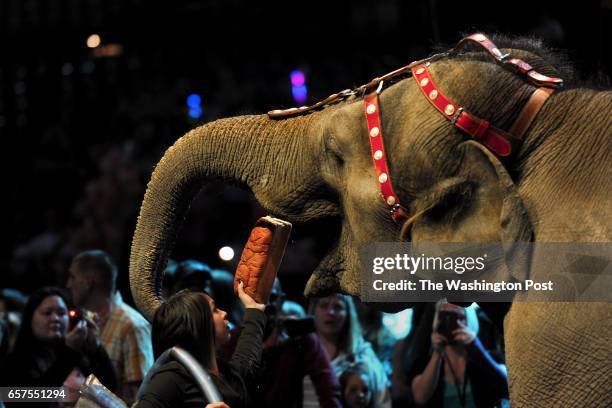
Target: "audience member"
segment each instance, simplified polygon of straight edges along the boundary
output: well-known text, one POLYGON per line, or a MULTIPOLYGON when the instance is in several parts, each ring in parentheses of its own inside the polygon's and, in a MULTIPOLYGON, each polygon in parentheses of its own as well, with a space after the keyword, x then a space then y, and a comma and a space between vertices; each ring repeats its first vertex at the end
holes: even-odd
POLYGON ((128 403, 132 403, 140 385, 147 371, 153 364, 153 355, 150 337, 150 325, 138 311, 123 302, 120 293, 115 291, 117 268, 105 252, 98 250, 90 250, 78 254, 74 259, 69 269, 69 275, 67 286, 71 291, 75 302, 78 306, 96 313, 99 317, 102 343, 115 366, 118 378, 118 396, 128 403))
POLYGON ((8 326, 4 318, 0 318, 0 366, 3 366, 3 361, 9 353, 9 331, 8 326))
POLYGON ((174 287, 176 280, 176 270, 179 264, 174 260, 169 257, 167 263, 163 276, 162 290, 164 298, 167 298, 174 294, 174 287))
POLYGON ((381 362, 390 381, 392 373, 392 364, 393 352, 396 340, 392 333, 383 323, 383 313, 370 307, 361 302, 356 301, 356 307, 359 319, 363 332, 363 338, 371 344, 374 351, 381 362))
MULTIPOLYGON (((267 321, 263 344, 262 361, 262 367, 258 387, 261 391, 258 396, 259 406, 274 407, 280 406, 289 408, 302 406, 303 392, 303 381, 306 376, 310 378, 314 387, 319 407, 340 407, 340 388, 336 374, 318 336, 314 332, 314 324, 311 318, 297 318, 284 316, 282 312, 285 301, 280 282, 278 277, 274 283, 268 304, 265 309, 267 321)), ((239 330, 234 330, 232 338, 239 336, 239 330)), ((230 345, 230 350, 236 342, 232 341, 230 345)))
POLYGON ((4 289, 0 290, 0 313, 5 313, 13 311, 20 313, 22 312, 27 302, 27 297, 22 293, 18 290, 9 288, 4 289))
POLYGON ((0 360, 13 350, 21 323, 23 309, 24 309, 27 299, 20 291, 14 289, 7 288, 0 290, 0 321, 3 327, 3 334, 2 341, 0 341, 0 360))
POLYGON ((397 345, 394 359, 393 382, 393 398, 394 406, 405 406, 414 405, 432 407, 453 407, 460 406, 489 407, 498 406, 503 398, 508 397, 508 385, 505 369, 494 361, 484 348, 473 330, 469 328, 466 309, 452 304, 439 302, 438 306, 431 304, 420 304, 413 312, 413 330, 409 336, 397 345))
POLYGON ((291 317, 295 318, 300 319, 306 318, 306 313, 303 307, 299 303, 289 300, 283 300, 281 314, 286 317, 291 317))
POLYGON ((357 364, 348 367, 342 374, 340 380, 342 392, 342 402, 344 408, 372 408, 374 403, 372 391, 372 382, 367 370, 363 365, 357 364))
MULTIPOLYGON (((233 408, 253 406, 252 389, 258 373, 265 320, 264 305, 257 303, 244 292, 242 282, 238 287, 239 297, 246 309, 242 332, 238 340, 236 350, 228 364, 216 357, 219 349, 227 344, 230 334, 228 327, 227 313, 217 307, 213 298, 201 292, 182 291, 174 295, 159 307, 154 316, 152 334, 154 352, 156 359, 166 350, 174 346, 180 346, 193 355, 210 374, 225 403, 233 408)), ((207 403, 191 376, 180 363, 172 361, 163 365, 152 377, 138 403, 138 408, 157 407, 194 406, 202 407, 207 403)))
POLYGON ((62 289, 50 287, 44 287, 31 295, 24 309, 22 324, 14 350, 8 357, 0 376, 0 385, 5 386, 40 387, 57 387, 66 386, 69 392, 65 402, 75 402, 78 397, 78 390, 87 376, 93 373, 111 390, 115 389, 116 381, 113 366, 107 354, 101 345, 97 328, 95 323, 85 318, 75 322, 73 327, 69 327, 69 300, 62 289))
POLYGON ((371 344, 364 340, 353 301, 350 296, 339 294, 334 294, 327 297, 313 299, 309 308, 310 314, 314 315, 316 330, 338 376, 342 374, 348 367, 356 363, 361 363, 366 368, 372 384, 373 403, 375 407, 386 405, 388 401, 387 389, 389 382, 383 367, 373 350, 371 344))
POLYGON ((184 289, 188 289, 198 291, 203 291, 214 297, 216 295, 212 289, 212 275, 210 267, 205 263, 192 259, 188 259, 177 264, 175 272, 175 280, 172 292, 170 294, 176 293, 184 289))

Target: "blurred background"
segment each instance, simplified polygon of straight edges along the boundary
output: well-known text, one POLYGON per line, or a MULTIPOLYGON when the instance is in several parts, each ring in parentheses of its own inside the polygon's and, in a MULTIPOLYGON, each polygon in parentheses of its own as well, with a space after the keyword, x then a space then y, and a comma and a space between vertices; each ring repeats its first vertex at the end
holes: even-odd
MULTIPOLYGON (((601 82, 611 75, 611 32, 612 0, 570 2, 517 0, 512 2, 429 0, 418 2, 378 0, 283 2, 279 1, 113 0, 0 0, 0 128, 3 201, 0 287, 14 287, 27 292, 46 284, 64 284, 67 266, 75 252, 97 247, 109 251, 120 267, 119 286, 127 296, 129 248, 139 206, 152 169, 165 150, 188 129, 221 117, 255 113, 313 103, 336 91, 366 83, 374 77, 431 54, 434 44, 454 44, 463 34, 479 30, 541 37, 550 45, 567 51, 583 78, 598 78, 601 82)), ((233 271, 255 219, 264 214, 248 193, 214 184, 195 199, 172 256, 175 260, 198 259, 214 267, 233 271)), ((312 236, 320 226, 297 227, 279 275, 290 298, 298 300, 324 245, 312 236)))

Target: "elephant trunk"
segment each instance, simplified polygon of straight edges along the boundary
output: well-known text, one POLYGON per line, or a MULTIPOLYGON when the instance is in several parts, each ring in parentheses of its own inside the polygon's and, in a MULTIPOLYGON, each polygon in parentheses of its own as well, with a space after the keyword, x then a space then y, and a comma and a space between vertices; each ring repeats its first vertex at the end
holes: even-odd
POLYGON ((308 136, 315 114, 304 117, 275 121, 263 116, 244 116, 216 121, 190 131, 168 149, 154 170, 142 203, 132 244, 130 260, 130 285, 136 305, 149 321, 163 300, 161 286, 167 259, 191 202, 199 190, 209 181, 222 180, 228 183, 249 188, 264 207, 279 216, 296 221, 313 218, 326 209, 321 200, 311 196, 319 181, 313 179, 313 173, 317 165, 316 144, 310 143, 308 136))

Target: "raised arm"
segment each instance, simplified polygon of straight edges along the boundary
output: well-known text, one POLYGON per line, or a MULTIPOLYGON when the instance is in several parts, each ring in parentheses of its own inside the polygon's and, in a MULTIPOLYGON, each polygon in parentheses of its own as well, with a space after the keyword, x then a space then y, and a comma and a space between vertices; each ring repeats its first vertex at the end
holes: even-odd
POLYGON ((411 385, 414 400, 417 405, 422 405, 427 403, 433 395, 437 387, 443 360, 442 355, 446 342, 445 337, 436 332, 432 332, 431 339, 434 351, 430 359, 423 372, 413 378, 411 385))
POLYGON ((242 281, 238 286, 238 295, 246 310, 244 315, 243 326, 236 348, 230 360, 230 365, 244 378, 252 378, 256 373, 259 368, 259 364, 261 360, 262 344, 264 332, 264 327, 266 318, 263 312, 265 305, 256 302, 247 294, 244 291, 242 281))

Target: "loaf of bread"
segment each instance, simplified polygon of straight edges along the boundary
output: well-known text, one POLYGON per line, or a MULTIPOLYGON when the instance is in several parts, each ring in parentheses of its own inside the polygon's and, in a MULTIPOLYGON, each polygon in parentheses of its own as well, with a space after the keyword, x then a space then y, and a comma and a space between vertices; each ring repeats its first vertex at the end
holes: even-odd
POLYGON ((277 271, 282 260, 292 227, 291 223, 269 216, 258 219, 245 246, 235 273, 234 288, 236 292, 240 281, 244 282, 244 289, 246 293, 259 303, 267 304, 273 286, 277 271))

